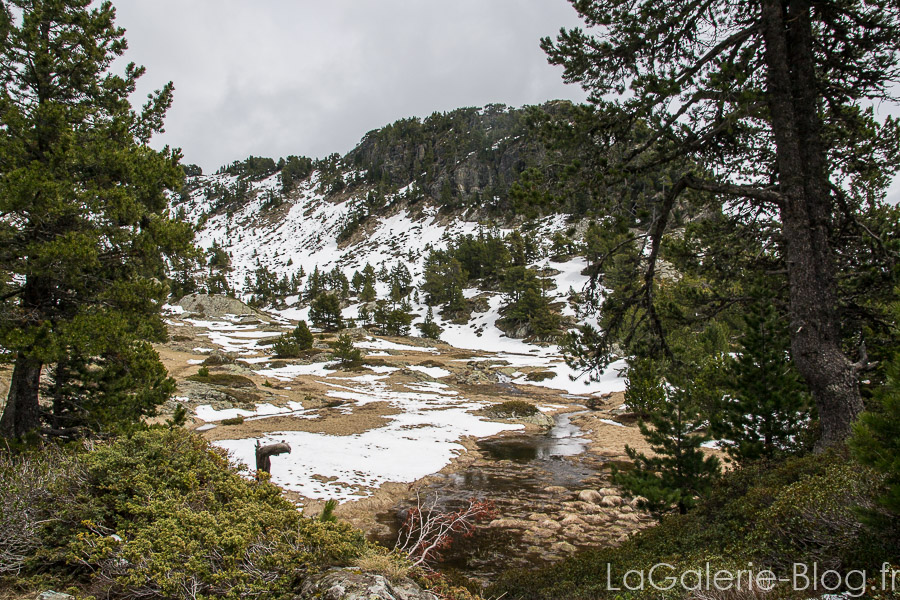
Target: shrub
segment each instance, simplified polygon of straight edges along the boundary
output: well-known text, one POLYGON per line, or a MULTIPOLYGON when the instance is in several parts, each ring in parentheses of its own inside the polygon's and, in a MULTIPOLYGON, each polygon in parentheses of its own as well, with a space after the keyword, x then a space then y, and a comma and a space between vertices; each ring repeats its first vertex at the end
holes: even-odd
POLYGON ((346 369, 352 369, 359 368, 362 364, 362 354, 360 349, 356 348, 353 344, 353 340, 349 334, 341 334, 336 341, 330 343, 334 358, 337 359, 340 367, 346 369))
POLYGON ((55 579, 55 585, 80 584, 95 596, 194 598, 294 597, 305 574, 328 565, 347 565, 371 548, 361 533, 344 524, 323 522, 303 517, 273 484, 244 479, 222 453, 197 436, 179 429, 151 429, 100 447, 72 462, 50 461, 40 453, 28 455, 12 471, 0 463, 0 498, 7 498, 10 493, 33 490, 21 496, 29 500, 31 512, 44 522, 18 545, 24 575, 40 573, 55 579), (31 471, 21 469, 22 464, 34 464, 31 471))
POLYGON ((273 341, 272 347, 275 357, 280 358, 298 358, 301 354, 301 349, 295 337, 291 334, 283 334, 273 341))
POLYGON ((487 408, 485 411, 494 416, 503 418, 512 417, 526 417, 538 414, 539 410, 533 405, 527 402, 518 400, 510 400, 487 408))
POLYGON ((220 424, 227 426, 243 424, 245 420, 243 416, 239 416, 231 418, 223 419, 220 424))
POLYGON ((75 479, 79 477, 78 465, 71 456, 53 445, 29 454, 15 456, 8 453, 0 453, 0 574, 17 573, 23 570, 31 557, 44 545, 42 536, 45 524, 50 517, 48 509, 55 501, 51 490, 60 479, 75 479))
POLYGON ((889 510, 896 516, 900 515, 900 352, 886 366, 886 384, 876 393, 871 410, 862 414, 854 426, 854 433, 850 443, 854 455, 860 462, 869 466, 886 476, 887 486, 885 492, 879 499, 879 504, 889 510))
POLYGON ((293 335, 296 340, 298 345, 301 350, 307 350, 312 348, 314 343, 314 338, 305 320, 301 320, 293 331, 293 335))
POLYGON ((217 366, 227 364, 235 364, 235 356, 231 354, 217 351, 215 351, 203 360, 202 366, 217 366))

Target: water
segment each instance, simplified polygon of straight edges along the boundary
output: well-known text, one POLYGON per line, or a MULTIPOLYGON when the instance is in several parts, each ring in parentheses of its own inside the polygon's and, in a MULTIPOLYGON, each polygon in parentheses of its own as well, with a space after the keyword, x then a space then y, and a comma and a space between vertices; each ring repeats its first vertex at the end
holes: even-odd
POLYGON ((478 443, 479 450, 487 457, 499 460, 509 460, 521 463, 526 463, 537 460, 545 461, 560 457, 571 457, 584 453, 589 441, 581 435, 581 429, 571 422, 572 417, 582 414, 588 411, 581 411, 575 413, 557 414, 554 419, 555 423, 549 432, 543 435, 512 435, 482 441, 478 443))
MULTIPOLYGON (((441 510, 455 510, 465 505, 472 497, 494 502, 499 517, 524 521, 545 513, 549 517, 558 510, 561 497, 557 491, 547 489, 552 485, 575 491, 586 486, 586 480, 597 477, 597 460, 584 460, 588 441, 570 420, 580 412, 555 415, 555 424, 547 434, 511 435, 480 441, 477 446, 484 458, 468 469, 445 475, 419 492, 423 499, 438 496, 441 510)), ((443 570, 454 570, 476 580, 488 581, 504 570, 513 567, 531 567, 548 561, 547 555, 531 541, 525 539, 520 531, 492 528, 481 528, 471 537, 461 541, 446 552, 437 567, 443 570)), ((387 527, 390 533, 376 537, 380 541, 391 548, 411 502, 407 501, 378 516, 378 521, 387 527)))

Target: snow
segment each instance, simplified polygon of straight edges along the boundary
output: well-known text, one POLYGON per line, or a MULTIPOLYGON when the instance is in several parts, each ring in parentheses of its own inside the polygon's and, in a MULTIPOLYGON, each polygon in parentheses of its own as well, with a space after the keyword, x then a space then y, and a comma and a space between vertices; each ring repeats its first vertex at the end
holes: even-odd
POLYGON ((318 363, 291 365, 278 368, 257 370, 253 372, 259 375, 266 377, 271 377, 281 381, 290 381, 300 375, 325 376, 336 371, 325 367, 330 363, 323 362, 318 363))
POLYGON ((359 342, 354 344, 357 348, 379 350, 397 350, 421 352, 435 354, 439 352, 436 348, 428 347, 421 347, 397 343, 377 338, 371 338, 367 341, 359 342))
POLYGON ((433 378, 440 378, 450 376, 451 372, 447 370, 440 367, 429 367, 418 365, 412 365, 408 367, 411 370, 423 373, 433 378))
MULTIPOLYGON (((386 402, 399 410, 384 425, 350 437, 303 432, 275 432, 262 439, 262 443, 284 440, 292 445, 293 453, 272 458, 274 482, 309 497, 345 499, 365 497, 386 481, 409 482, 440 470, 464 447, 458 443, 462 436, 483 437, 522 426, 487 422, 471 413, 482 406, 437 381, 406 383, 391 389, 389 380, 398 367, 372 366, 367 373, 337 379, 326 362, 267 369, 272 339, 281 333, 239 323, 239 318, 184 319, 209 339, 209 345, 236 354, 260 376, 286 382, 298 376, 320 377, 329 397, 348 401, 343 411, 374 402, 386 402)), ((402 208, 368 223, 365 239, 341 247, 335 241, 349 211, 364 198, 351 196, 335 202, 320 191, 321 175, 315 172, 307 181, 301 182, 286 201, 278 219, 270 220, 262 210, 265 190, 278 188, 277 176, 251 183, 251 199, 229 214, 207 214, 210 207, 200 188, 172 209, 184 208, 187 219, 196 224, 206 217, 196 236, 196 245, 208 250, 215 242, 231 255, 232 268, 226 275, 231 285, 240 292, 245 278, 262 265, 280 277, 297 273, 301 267, 309 274, 317 265, 321 273, 338 268, 349 278, 368 263, 378 269, 402 262, 409 268, 415 287, 422 283, 424 260, 430 249, 444 249, 452 239, 489 230, 467 216, 453 220, 439 219, 435 206, 418 206, 415 214, 402 208)), ((565 397, 580 399, 625 389, 618 371, 625 362, 615 362, 593 382, 568 367, 558 346, 533 344, 509 337, 496 326, 505 298, 496 292, 470 288, 463 291, 465 298, 483 297, 488 308, 463 325, 444 321, 435 309, 434 320, 443 330, 441 341, 457 349, 493 353, 458 362, 485 361, 488 367, 516 369, 512 376, 503 375, 504 381, 559 391, 565 397), (528 381, 526 373, 534 369, 554 375, 541 381, 528 381)), ((586 323, 568 302, 571 292, 581 292, 590 281, 582 273, 588 263, 581 257, 561 262, 542 259, 529 266, 553 271, 549 300, 562 303, 562 313, 586 323)), ((259 405, 254 410, 230 409, 217 411, 207 405, 197 409, 197 417, 214 423, 228 417, 265 418, 274 414, 289 414, 301 418, 315 418, 298 406, 259 405)), ((416 346, 373 337, 354 344, 372 356, 388 357, 397 352, 439 354, 437 348, 416 346)), ((309 319, 309 308, 299 305, 300 297, 291 296, 284 307, 266 311, 282 324, 309 319)), ((534 232, 539 243, 547 245, 552 233, 569 227, 564 215, 540 219, 534 232)), ((237 459, 253 467, 255 439, 215 442, 231 451, 237 459)), ((452 371, 436 366, 412 365, 408 368, 438 380, 450 376, 452 371)), ((228 174, 205 177, 205 181, 231 185, 237 180, 228 174)), ((411 307, 420 323, 428 308, 417 301, 411 307)), ((184 308, 166 305, 166 316, 182 318, 184 308)), ((342 309, 344 318, 358 317, 358 303, 342 309)), ((375 285, 381 299, 388 293, 385 282, 375 285)), ((409 185, 387 199, 388 203, 411 190, 409 185)), ((559 405, 541 405, 543 412, 558 410, 559 405)), ((512 231, 494 228, 489 231, 502 236, 512 231)), ((205 346, 194 351, 210 352, 205 346)))
MULTIPOLYGON (((386 482, 412 482, 440 470, 465 449, 459 442, 463 436, 486 437, 510 430, 520 430, 523 426, 486 421, 471 412, 486 405, 457 395, 452 396, 437 381, 419 385, 422 389, 414 392, 400 392, 390 389, 381 379, 369 379, 351 382, 360 385, 348 386, 324 382, 334 389, 326 395, 351 401, 357 406, 384 400, 399 409, 401 413, 387 416, 388 424, 359 434, 342 436, 296 431, 273 432, 260 439, 262 444, 284 441, 291 445, 292 453, 272 458, 272 479, 276 484, 310 498, 348 500, 366 497, 386 482)), ((229 451, 233 457, 254 470, 256 439, 218 441, 214 443, 229 451)), ((212 411, 207 407, 204 411, 205 417, 219 417, 229 411, 212 411)))
POLYGON ((251 411, 243 409, 225 409, 219 410, 213 409, 211 405, 201 405, 196 408, 195 413, 196 417, 206 422, 214 422, 239 417, 243 417, 268 416, 293 412, 293 409, 289 407, 280 407, 266 403, 256 405, 255 410, 251 411))

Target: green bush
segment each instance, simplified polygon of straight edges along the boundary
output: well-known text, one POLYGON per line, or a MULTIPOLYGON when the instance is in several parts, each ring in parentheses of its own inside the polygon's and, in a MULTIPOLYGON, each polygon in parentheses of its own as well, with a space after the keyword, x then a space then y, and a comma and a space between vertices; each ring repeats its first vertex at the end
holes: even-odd
MULTIPOLYGON (((348 564, 370 548, 361 533, 347 525, 304 518, 273 484, 243 478, 223 453, 199 437, 179 429, 152 429, 134 434, 80 456, 54 460, 51 474, 43 453, 22 457, 19 462, 36 465, 26 485, 22 483, 22 469, 0 468, 0 500, 27 488, 31 521, 42 521, 32 537, 19 546, 25 556, 22 576, 40 575, 60 586, 76 584, 95 596, 199 598, 293 597, 306 574, 327 566, 348 564)), ((2 511, 6 520, 13 511, 2 511)))
POLYGON ((272 347, 275 357, 280 358, 298 358, 301 354, 301 348, 293 334, 283 334, 273 341, 272 347))
POLYGON ((333 356, 338 362, 340 367, 344 369, 354 369, 359 368, 362 364, 362 351, 354 346, 352 338, 347 334, 341 334, 336 341, 330 343, 332 350, 333 356))

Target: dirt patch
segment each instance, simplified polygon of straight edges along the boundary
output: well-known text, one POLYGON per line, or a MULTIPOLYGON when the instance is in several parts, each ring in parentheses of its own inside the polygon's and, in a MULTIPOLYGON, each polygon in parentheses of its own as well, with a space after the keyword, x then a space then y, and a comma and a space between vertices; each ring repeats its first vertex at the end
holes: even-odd
POLYGON ((374 402, 355 408, 349 413, 336 409, 321 409, 316 419, 311 419, 288 415, 280 415, 257 419, 247 420, 237 425, 220 425, 213 429, 202 432, 203 437, 211 441, 260 437, 269 433, 281 431, 300 431, 339 436, 355 435, 384 426, 390 421, 389 416, 399 414, 399 410, 386 402, 374 402))

